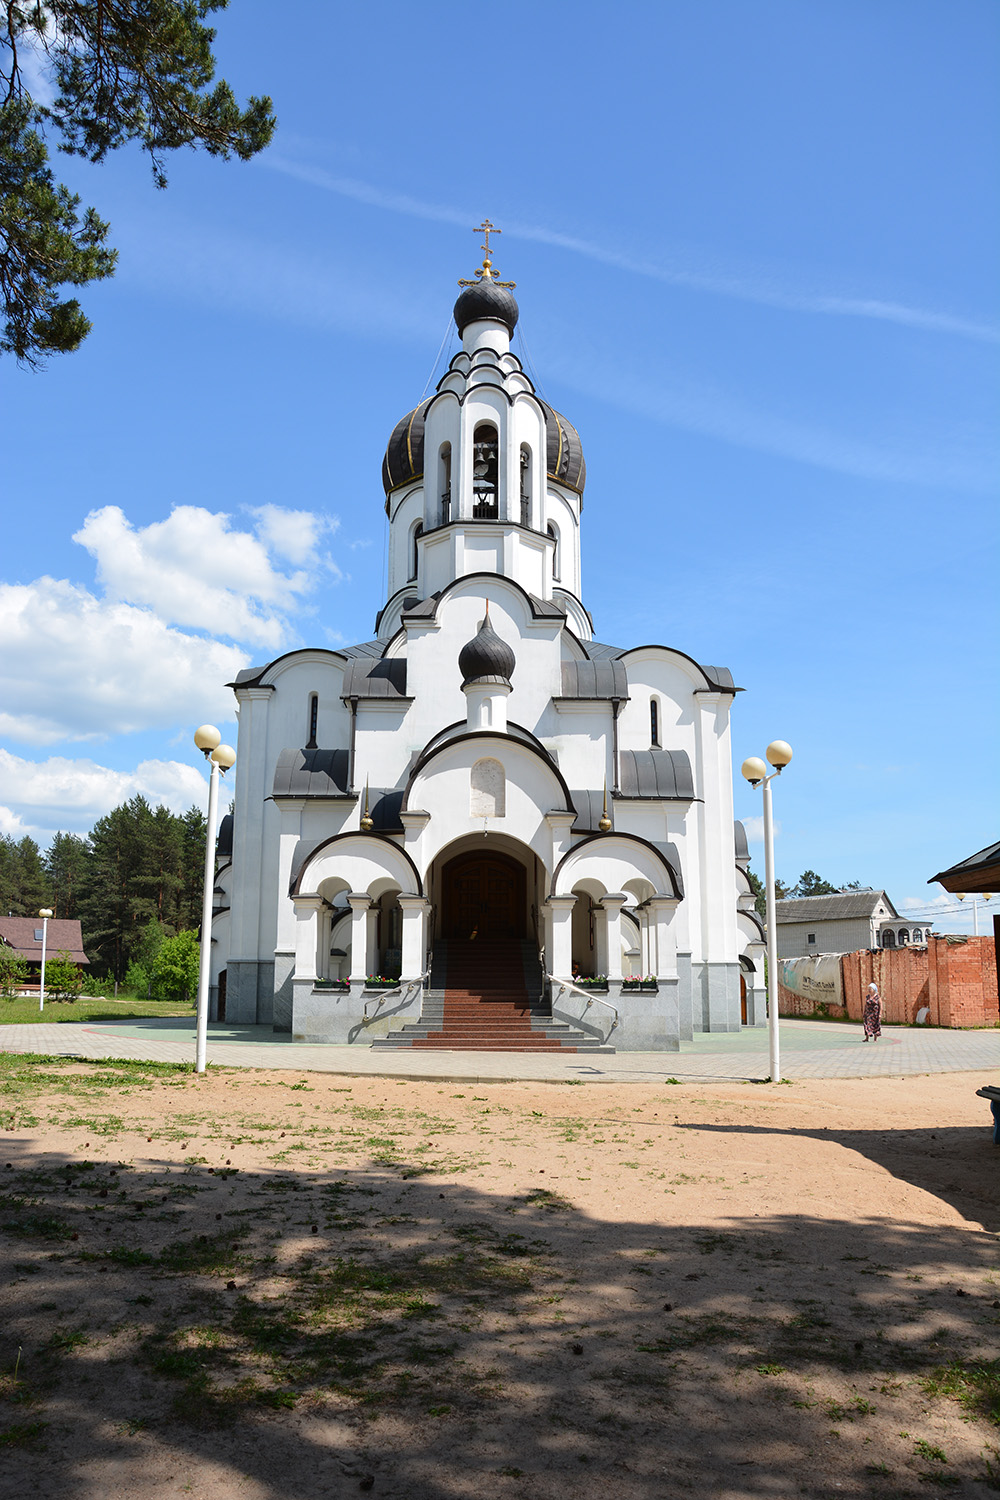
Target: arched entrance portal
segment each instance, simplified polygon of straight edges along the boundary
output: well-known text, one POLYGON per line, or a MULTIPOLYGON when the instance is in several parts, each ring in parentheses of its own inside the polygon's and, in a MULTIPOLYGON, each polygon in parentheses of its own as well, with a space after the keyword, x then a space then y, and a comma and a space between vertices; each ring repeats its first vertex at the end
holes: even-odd
POLYGON ((458 855, 446 864, 442 872, 442 936, 464 940, 472 937, 523 938, 525 934, 525 869, 518 861, 496 852, 482 853, 475 852, 458 855))

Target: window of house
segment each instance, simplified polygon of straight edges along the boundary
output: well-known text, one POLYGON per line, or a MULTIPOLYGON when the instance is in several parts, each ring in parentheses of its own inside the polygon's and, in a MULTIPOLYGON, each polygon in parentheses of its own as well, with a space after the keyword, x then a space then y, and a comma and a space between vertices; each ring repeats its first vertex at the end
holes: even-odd
POLYGON ((419 559, 418 546, 418 539, 423 535, 423 523, 417 523, 412 535, 412 552, 410 564, 410 579, 416 579, 418 574, 418 563, 419 559))
POLYGON ((909 943, 910 935, 908 929, 901 929, 898 935, 898 941, 900 946, 903 946, 909 943))
POLYGON ((653 697, 650 701, 650 738, 652 747, 659 747, 660 743, 659 732, 659 707, 657 698, 653 697))
POLYGON ((807 944, 811 945, 815 945, 816 941, 816 937, 815 933, 807 933, 807 944))
POLYGON ((481 423, 475 428, 473 446, 473 519, 498 520, 498 476, 499 464, 498 457, 499 449, 497 428, 489 423, 481 423))
POLYGON ((895 948, 895 939, 894 935, 891 931, 887 930, 883 933, 883 947, 888 948, 895 948))
POLYGON ((308 696, 308 733, 306 748, 312 749, 317 747, 318 716, 318 696, 315 692, 308 696))

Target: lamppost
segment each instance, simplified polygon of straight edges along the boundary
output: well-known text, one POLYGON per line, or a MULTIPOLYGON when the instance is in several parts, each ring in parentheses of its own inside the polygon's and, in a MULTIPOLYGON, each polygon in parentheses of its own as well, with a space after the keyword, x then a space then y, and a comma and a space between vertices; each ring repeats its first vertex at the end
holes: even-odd
POLYGON ((42 946, 40 976, 40 1001, 39 1008, 42 1013, 44 1006, 45 979, 47 934, 47 922, 53 915, 53 911, 49 909, 39 909, 39 915, 42 919, 42 946))
POLYGON ((741 768, 742 775, 753 786, 762 785, 763 797, 767 946, 767 983, 770 1068, 771 1080, 774 1084, 781 1082, 780 1069, 778 1015, 778 987, 772 803, 770 782, 790 763, 793 756, 792 748, 784 741, 776 740, 766 748, 767 761, 775 768, 769 775, 766 763, 757 756, 746 759, 741 768))
POLYGON ((204 877, 196 1032, 195 1073, 204 1073, 206 1066, 208 1007, 211 949, 211 930, 215 867, 215 833, 219 776, 235 763, 236 753, 232 747, 220 743, 222 734, 212 725, 202 725, 195 731, 194 742, 210 763, 210 775, 204 877))

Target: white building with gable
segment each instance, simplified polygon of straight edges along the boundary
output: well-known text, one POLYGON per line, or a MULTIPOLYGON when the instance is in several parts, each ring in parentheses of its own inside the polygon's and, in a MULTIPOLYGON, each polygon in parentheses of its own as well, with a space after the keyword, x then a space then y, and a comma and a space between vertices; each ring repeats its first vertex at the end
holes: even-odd
POLYGON ((737 690, 730 674, 666 645, 619 647, 597 643, 583 595, 580 540, 586 467, 579 436, 568 421, 541 400, 509 344, 519 315, 510 287, 498 283, 489 255, 454 307, 462 345, 433 394, 395 425, 382 466, 390 531, 388 595, 371 641, 344 650, 300 649, 239 675, 234 685, 240 720, 234 813, 220 834, 213 977, 215 1011, 231 1021, 265 1023, 304 1039, 396 1046, 671 1050, 694 1032, 764 1024, 763 938, 746 874, 747 853, 741 825, 734 833, 729 715, 737 690))

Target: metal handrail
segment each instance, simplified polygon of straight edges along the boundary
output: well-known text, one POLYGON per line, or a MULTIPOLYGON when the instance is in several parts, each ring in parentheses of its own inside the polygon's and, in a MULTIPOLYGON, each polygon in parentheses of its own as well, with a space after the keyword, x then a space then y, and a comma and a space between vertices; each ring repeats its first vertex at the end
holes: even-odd
POLYGON ((569 990, 579 995, 587 1000, 584 1015, 593 1004, 600 1004, 605 1006, 613 1012, 614 1019, 612 1025, 612 1031, 620 1024, 620 1018, 618 1010, 614 1005, 598 996, 590 994, 585 990, 569 981, 556 978, 550 974, 546 975, 552 985, 558 985, 561 991, 569 990))
MULTIPOLYGON (((377 1011, 384 1001, 392 996, 401 994, 404 988, 410 993, 416 987, 422 987, 429 976, 429 970, 417 978, 405 982, 401 981, 398 985, 391 989, 380 992, 374 1003, 377 1011)), ((372 1001, 366 999, 363 1009, 362 1025, 375 1018, 368 1015, 368 1006, 372 1001)))

